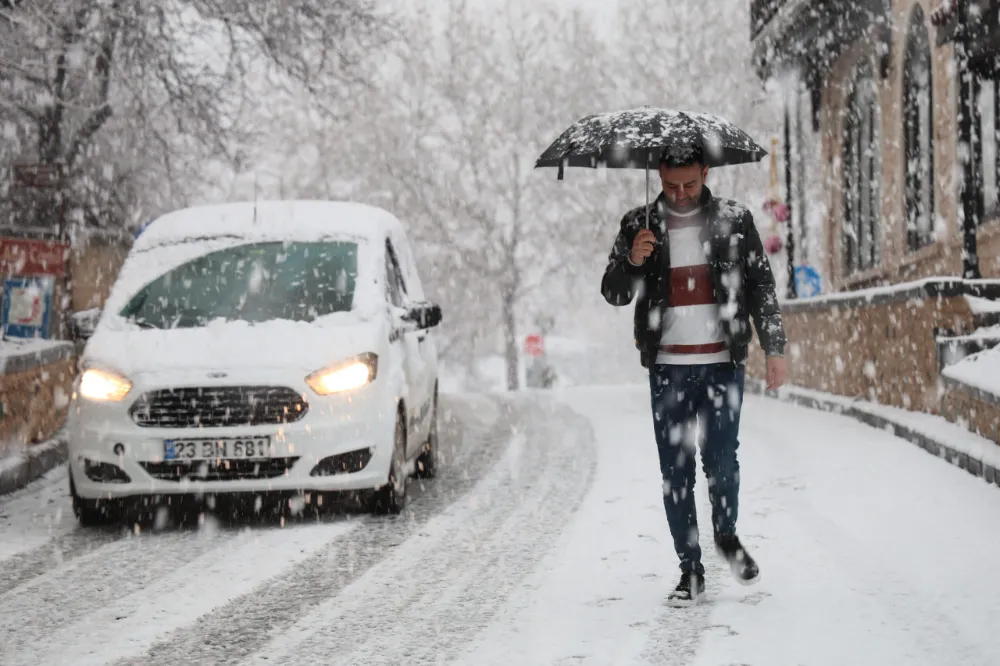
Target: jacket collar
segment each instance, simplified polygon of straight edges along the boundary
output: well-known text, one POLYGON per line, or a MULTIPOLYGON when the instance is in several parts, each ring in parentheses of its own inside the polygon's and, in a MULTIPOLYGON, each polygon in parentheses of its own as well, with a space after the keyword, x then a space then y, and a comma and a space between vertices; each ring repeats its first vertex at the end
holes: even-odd
MULTIPOLYGON (((717 210, 716 199, 707 185, 703 185, 702 192, 699 201, 702 210, 706 215, 708 222, 707 227, 714 225, 717 210)), ((653 211, 655 213, 657 222, 662 226, 664 221, 668 216, 668 206, 665 194, 662 190, 652 205, 653 211)))

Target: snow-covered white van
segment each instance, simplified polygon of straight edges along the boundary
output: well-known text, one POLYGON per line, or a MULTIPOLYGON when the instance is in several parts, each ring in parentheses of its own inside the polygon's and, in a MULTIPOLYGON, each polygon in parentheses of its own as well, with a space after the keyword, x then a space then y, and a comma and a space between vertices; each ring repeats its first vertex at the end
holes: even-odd
POLYGON ((441 320, 440 308, 426 301, 406 235, 398 219, 382 209, 354 203, 306 201, 206 205, 174 212, 157 219, 136 239, 84 351, 68 419, 70 488, 77 517, 86 524, 107 522, 129 500, 166 502, 185 494, 205 498, 230 493, 305 495, 358 490, 372 511, 398 513, 405 505, 407 477, 435 475, 437 447, 437 354, 432 330, 441 320))

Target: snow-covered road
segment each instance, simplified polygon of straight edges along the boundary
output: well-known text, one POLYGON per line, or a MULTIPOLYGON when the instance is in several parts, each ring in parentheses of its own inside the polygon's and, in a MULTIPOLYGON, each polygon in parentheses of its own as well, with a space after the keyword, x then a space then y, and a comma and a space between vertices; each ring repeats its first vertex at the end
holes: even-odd
MULTIPOLYGON (((77 529, 69 506, 64 468, 0 502, 0 664, 687 664, 698 666, 828 664, 1000 664, 994 632, 1000 624, 1000 491, 890 435, 842 417, 748 396, 741 434, 741 533, 762 566, 762 581, 752 588, 738 586, 707 547, 709 602, 692 609, 672 609, 663 603, 678 574, 662 507, 646 390, 626 386, 510 396, 453 396, 447 401, 446 462, 439 480, 413 483, 410 511, 396 520, 361 516, 265 526, 206 525, 138 534, 77 529)), ((708 516, 707 493, 699 471, 699 516, 708 516)))

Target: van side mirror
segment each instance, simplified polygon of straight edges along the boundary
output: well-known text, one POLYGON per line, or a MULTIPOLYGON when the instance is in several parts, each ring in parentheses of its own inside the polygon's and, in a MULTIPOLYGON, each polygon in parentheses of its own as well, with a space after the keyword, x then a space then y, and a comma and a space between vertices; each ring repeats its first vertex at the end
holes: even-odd
POLYGON ((73 313, 68 317, 69 331, 72 339, 78 341, 85 341, 90 338, 93 334, 103 310, 99 307, 87 310, 73 313))
POLYGON ((438 326, 442 320, 442 312, 440 306, 429 302, 424 302, 411 305, 404 312, 401 317, 405 327, 410 330, 423 330, 432 328, 438 326))

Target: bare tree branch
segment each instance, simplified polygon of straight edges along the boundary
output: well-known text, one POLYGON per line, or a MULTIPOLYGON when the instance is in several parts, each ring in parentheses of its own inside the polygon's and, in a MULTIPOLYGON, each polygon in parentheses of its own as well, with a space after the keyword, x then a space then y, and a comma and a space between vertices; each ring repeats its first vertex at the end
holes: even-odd
POLYGON ((111 4, 110 13, 111 19, 108 23, 105 35, 95 62, 95 72, 100 84, 99 97, 101 104, 83 123, 74 136, 66 155, 66 161, 71 167, 75 162, 81 149, 103 126, 113 114, 110 96, 112 64, 114 57, 114 50, 119 27, 118 16, 121 9, 121 0, 117 0, 111 4))
POLYGON ((126 209, 159 208, 188 200, 204 183, 201 165, 218 160, 233 167, 242 148, 262 126, 257 98, 264 89, 323 93, 327 100, 364 80, 363 63, 391 37, 385 16, 375 10, 372 0, 292 0, 281 7, 252 0, 75 0, 71 3, 37 0, 0 8, 0 109, 18 114, 9 116, 38 147, 27 159, 70 165, 68 187, 74 192, 64 198, 84 206, 107 205, 121 215, 126 209), (105 173, 128 174, 132 185, 147 178, 151 187, 111 188, 105 173), (133 192, 147 201, 125 204, 120 192, 133 192))

